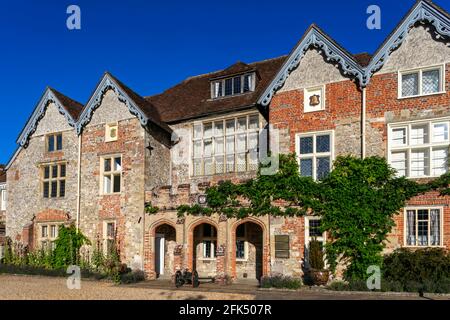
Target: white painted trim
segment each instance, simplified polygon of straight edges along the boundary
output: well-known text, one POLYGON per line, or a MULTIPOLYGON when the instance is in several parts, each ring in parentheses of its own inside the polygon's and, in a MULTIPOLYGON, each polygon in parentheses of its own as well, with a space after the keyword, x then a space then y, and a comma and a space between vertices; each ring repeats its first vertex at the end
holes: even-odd
MULTIPOLYGON (((432 206, 434 205, 428 206, 416 206, 412 205, 410 206, 406 206, 403 210, 403 246, 407 248, 445 248, 444 241, 444 206, 432 206), (425 209, 429 210, 436 209, 440 210, 440 245, 436 246, 413 246, 407 245, 407 229, 406 231, 407 225, 407 211, 410 210, 422 210, 420 209, 425 209)), ((417 220, 416 222, 416 229, 417 227, 417 220)))
POLYGON ((306 113, 318 112, 325 111, 326 109, 326 86, 327 85, 323 84, 322 85, 314 86, 306 88, 303 89, 304 100, 303 103, 303 112, 306 113), (320 90, 321 92, 321 98, 320 96, 321 102, 321 108, 319 109, 313 109, 316 107, 312 107, 308 106, 309 102, 307 98, 307 93, 308 93, 312 91, 317 91, 315 90, 320 90))
POLYGON ((446 63, 441 64, 429 65, 417 68, 409 69, 401 69, 397 71, 397 99, 401 100, 406 99, 425 97, 430 96, 444 94, 446 93, 446 71, 445 73, 446 63), (424 71, 434 70, 439 69, 440 83, 440 91, 431 93, 425 93, 427 94, 422 93, 423 88, 422 81, 422 75, 424 71), (418 94, 416 95, 402 97, 402 76, 408 74, 413 74, 418 72, 418 94))

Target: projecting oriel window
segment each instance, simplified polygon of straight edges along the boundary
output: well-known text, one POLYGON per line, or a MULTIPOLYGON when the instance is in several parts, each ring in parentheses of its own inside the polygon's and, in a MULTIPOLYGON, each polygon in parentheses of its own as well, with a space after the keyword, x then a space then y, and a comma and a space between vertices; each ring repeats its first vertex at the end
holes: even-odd
POLYGON ((237 117, 221 119, 201 123, 197 123, 193 125, 192 159, 193 175, 196 176, 220 174, 232 172, 237 172, 254 171, 258 169, 258 148, 260 123, 258 114, 254 114, 237 117))

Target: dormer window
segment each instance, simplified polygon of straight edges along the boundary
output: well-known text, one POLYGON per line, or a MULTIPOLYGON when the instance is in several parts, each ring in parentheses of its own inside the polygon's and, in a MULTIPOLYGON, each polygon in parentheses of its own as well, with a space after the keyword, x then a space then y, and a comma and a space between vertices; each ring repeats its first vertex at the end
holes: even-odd
POLYGON ((255 87, 255 73, 250 73, 223 79, 212 81, 212 99, 236 95, 254 91, 255 87))

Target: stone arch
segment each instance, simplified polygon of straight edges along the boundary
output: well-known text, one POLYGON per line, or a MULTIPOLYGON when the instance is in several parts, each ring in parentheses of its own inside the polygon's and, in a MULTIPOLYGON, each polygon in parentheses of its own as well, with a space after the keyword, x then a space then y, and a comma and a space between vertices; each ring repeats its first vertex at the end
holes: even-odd
MULTIPOLYGON (((207 217, 202 217, 190 223, 187 229, 187 240, 188 245, 187 250, 187 259, 186 264, 189 270, 193 270, 194 267, 198 267, 193 263, 195 258, 197 263, 196 250, 197 249, 195 241, 195 234, 196 228, 204 224, 209 225, 215 228, 216 232, 216 245, 217 243, 217 239, 219 231, 219 224, 211 218, 207 217)), ((216 270, 215 266, 211 266, 211 270, 217 271, 216 270)), ((215 265, 214 261, 212 261, 209 263, 215 265)))
POLYGON ((241 220, 238 220, 233 223, 231 227, 231 253, 230 258, 232 275, 234 279, 247 277, 251 278, 255 278, 259 280, 263 276, 268 274, 267 258, 269 253, 267 234, 267 227, 261 220, 253 217, 248 217, 241 220), (245 247, 246 257, 244 261, 240 261, 241 266, 238 266, 236 254, 237 238, 237 228, 242 225, 246 225, 245 234, 243 240, 245 241, 244 245, 245 247), (255 232, 261 231, 259 236, 255 236, 255 232), (254 228, 255 225, 257 229, 254 228))

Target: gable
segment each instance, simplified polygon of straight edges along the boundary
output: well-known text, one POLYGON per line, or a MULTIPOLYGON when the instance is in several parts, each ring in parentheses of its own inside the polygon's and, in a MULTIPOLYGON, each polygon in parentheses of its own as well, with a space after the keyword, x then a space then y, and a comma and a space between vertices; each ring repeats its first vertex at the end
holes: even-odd
POLYGON ((344 80, 347 80, 334 65, 326 62, 320 52, 315 49, 309 49, 305 54, 298 67, 293 71, 287 79, 283 87, 278 91, 283 92, 293 90, 306 88, 344 80))
POLYGON ((131 114, 124 102, 120 101, 118 96, 114 90, 108 89, 104 94, 100 104, 92 113, 92 117, 88 125, 95 125, 114 122, 124 120, 135 118, 135 116, 131 114))
POLYGON ((38 123, 35 131, 32 135, 32 137, 44 135, 54 132, 60 132, 64 131, 73 130, 73 129, 69 124, 64 115, 60 113, 57 106, 55 102, 49 102, 44 115, 42 119, 38 123))
POLYGON ((434 40, 429 30, 427 30, 427 26, 420 25, 411 29, 401 46, 390 55, 381 69, 377 73, 397 72, 399 70, 411 69, 421 67, 435 65, 450 62, 450 47, 447 47, 445 43, 434 40))

